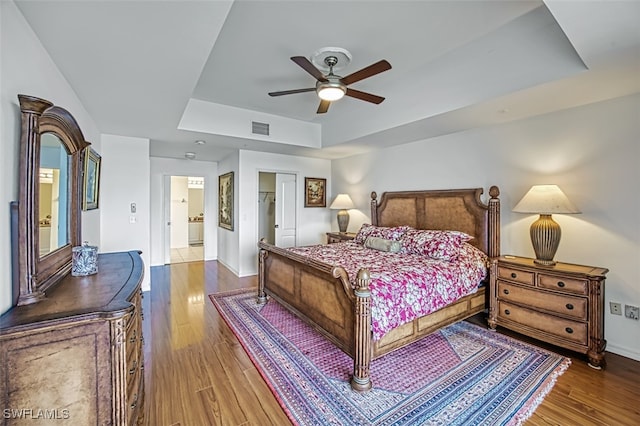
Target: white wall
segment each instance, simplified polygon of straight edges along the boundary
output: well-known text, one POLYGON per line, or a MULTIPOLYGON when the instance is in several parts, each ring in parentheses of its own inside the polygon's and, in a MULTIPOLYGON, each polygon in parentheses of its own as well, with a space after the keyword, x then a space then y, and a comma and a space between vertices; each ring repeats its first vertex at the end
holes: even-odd
POLYGON ((555 259, 561 261, 610 268, 606 281, 605 332, 609 351, 640 360, 640 322, 609 314, 609 300, 640 306, 640 193, 638 186, 640 179, 640 119, 640 94, 631 96, 488 128, 473 130, 390 148, 367 154, 333 161, 333 193, 349 192, 359 211, 352 211, 350 230, 357 230, 361 223, 369 220, 369 193, 373 191, 454 188, 499 186, 501 191, 501 232, 502 253, 534 257, 528 229, 537 216, 513 213, 511 209, 533 184, 557 183, 583 213, 578 215, 553 215, 562 228, 562 239, 555 259))
MULTIPOLYGON (((1 0, 0 5, 0 140, 2 144, 2 153, 0 159, 0 246, 5 255, 0 257, 0 313, 6 311, 11 305, 12 296, 11 275, 9 202, 18 199, 18 165, 20 134, 20 112, 17 94, 31 95, 46 99, 68 110, 75 118, 82 130, 86 140, 92 143, 92 147, 100 152, 100 135, 95 123, 77 97, 13 2, 9 0, 1 0)), ((82 213, 82 238, 94 242, 100 241, 99 220, 99 210, 82 213)))
POLYGON ((204 192, 202 188, 188 188, 188 216, 193 217, 204 216, 204 192))
POLYGON ((109 252, 135 250, 141 250, 145 268, 145 275, 142 285, 143 291, 150 290, 150 178, 149 139, 104 134, 102 138, 102 154, 100 191, 101 219, 101 238, 99 252, 109 252), (131 203, 136 203, 136 213, 131 213, 131 203))
MULTIPOLYGON (((240 215, 236 214, 239 233, 239 266, 238 275, 244 276, 257 274, 258 211, 257 197, 259 190, 259 172, 291 173, 296 175, 297 197, 297 245, 305 245, 323 243, 326 239, 325 233, 331 230, 330 218, 331 212, 328 208, 304 208, 304 177, 327 178, 327 189, 331 183, 331 161, 319 159, 294 156, 247 151, 241 150, 239 160, 240 166, 239 178, 240 186, 238 197, 240 215)), ((327 193, 327 206, 334 195, 327 193)), ((238 192, 238 183, 235 188, 238 192)))
POLYGON ((214 162, 150 157, 150 173, 151 209, 153 213, 150 220, 151 226, 151 254, 150 261, 152 266, 164 265, 164 253, 165 248, 164 236, 165 228, 164 207, 164 176, 202 176, 204 180, 204 256, 205 260, 214 260, 218 258, 217 241, 218 236, 217 219, 217 186, 218 164, 214 162))

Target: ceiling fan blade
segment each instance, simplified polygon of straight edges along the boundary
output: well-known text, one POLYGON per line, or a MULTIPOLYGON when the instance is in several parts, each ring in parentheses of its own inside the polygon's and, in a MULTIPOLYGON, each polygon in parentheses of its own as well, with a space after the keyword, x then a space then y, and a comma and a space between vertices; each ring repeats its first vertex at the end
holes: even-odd
POLYGON ((269 92, 269 96, 279 96, 292 94, 308 92, 317 90, 315 89, 317 88, 306 88, 302 89, 298 89, 288 90, 283 91, 269 92))
POLYGON ((391 69, 390 63, 385 60, 380 61, 362 69, 340 79, 343 84, 348 85, 372 76, 385 71, 391 69))
POLYGON ((317 69, 306 57, 300 56, 295 56, 290 58, 293 61, 319 81, 323 82, 327 81, 325 77, 320 70, 317 69))
POLYGON ((352 97, 372 103, 379 104, 385 100, 385 98, 365 92, 364 92, 349 88, 347 88, 345 95, 352 97))
POLYGON ((317 114, 322 114, 327 112, 331 103, 330 101, 322 100, 321 99, 317 112, 317 114))

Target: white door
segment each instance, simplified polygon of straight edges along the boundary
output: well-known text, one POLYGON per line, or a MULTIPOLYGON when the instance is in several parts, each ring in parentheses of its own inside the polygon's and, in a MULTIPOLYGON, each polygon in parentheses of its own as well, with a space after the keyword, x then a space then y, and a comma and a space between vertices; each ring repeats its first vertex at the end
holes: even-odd
POLYGON ((276 193, 275 197, 276 201, 275 240, 276 246, 283 247, 290 247, 296 245, 296 176, 293 174, 284 174, 278 173, 276 176, 276 193))

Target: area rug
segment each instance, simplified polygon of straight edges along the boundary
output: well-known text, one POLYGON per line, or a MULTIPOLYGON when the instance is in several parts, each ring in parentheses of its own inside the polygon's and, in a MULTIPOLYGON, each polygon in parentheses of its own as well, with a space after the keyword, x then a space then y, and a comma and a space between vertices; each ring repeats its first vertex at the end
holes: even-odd
POLYGON ((238 339, 292 422, 299 425, 519 425, 529 417, 570 363, 569 359, 464 321, 447 327, 412 344, 373 361, 371 367, 373 390, 363 393, 352 392, 349 383, 354 361, 317 332, 272 300, 261 306, 256 303, 256 289, 213 294, 210 298, 238 339))

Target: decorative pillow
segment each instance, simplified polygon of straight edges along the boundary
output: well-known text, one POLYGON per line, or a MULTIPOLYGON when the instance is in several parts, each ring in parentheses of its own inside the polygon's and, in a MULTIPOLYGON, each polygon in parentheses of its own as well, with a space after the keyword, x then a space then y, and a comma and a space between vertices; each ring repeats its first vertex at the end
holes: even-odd
POLYGON ((364 244, 367 237, 371 236, 385 239, 399 241, 406 231, 413 228, 408 226, 388 227, 380 227, 369 224, 363 224, 353 241, 360 244, 364 244))
POLYGON ((483 252, 479 249, 471 245, 470 243, 464 242, 461 246, 458 260, 463 261, 468 264, 474 267, 483 267, 487 270, 489 267, 489 257, 483 252))
POLYGON ((463 232, 457 231, 427 230, 419 230, 413 229, 406 232, 401 239, 402 245, 402 252, 423 255, 439 260, 443 260, 450 261, 458 258, 462 244, 474 238, 463 232))
POLYGON ((369 236, 366 239, 364 245, 365 247, 381 251, 396 253, 400 251, 401 247, 401 243, 398 241, 369 236))

